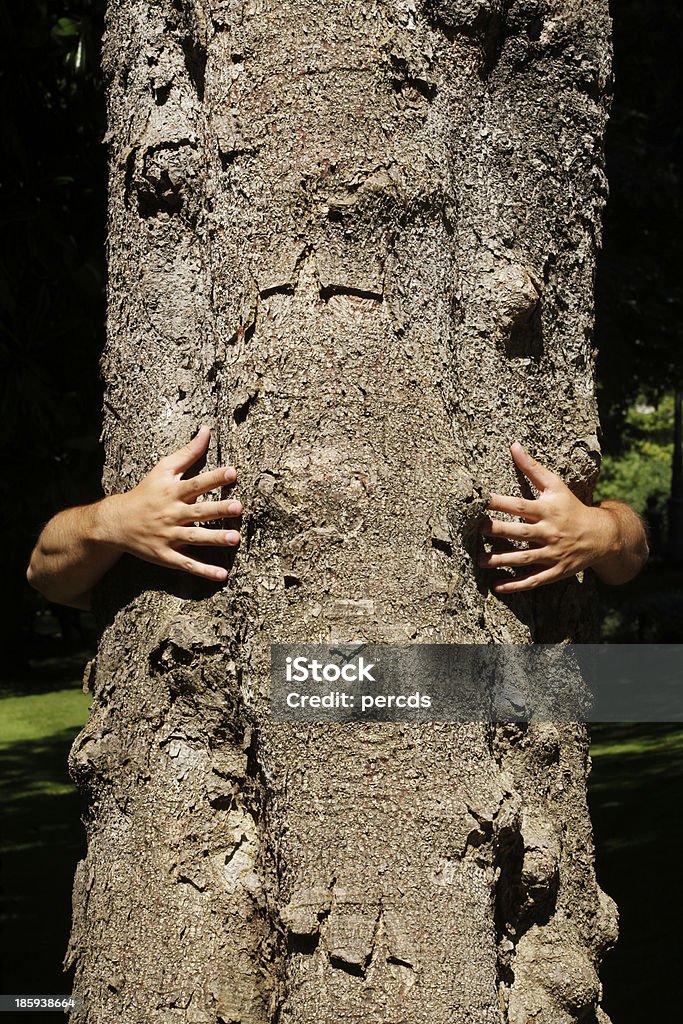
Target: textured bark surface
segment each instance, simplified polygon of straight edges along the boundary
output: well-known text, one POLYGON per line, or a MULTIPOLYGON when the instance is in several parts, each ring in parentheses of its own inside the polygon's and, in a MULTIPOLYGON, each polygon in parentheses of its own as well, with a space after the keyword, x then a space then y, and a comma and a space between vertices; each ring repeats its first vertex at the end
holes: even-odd
POLYGON ((593 271, 606 188, 601 158, 610 68, 607 0, 445 0, 360 2, 111 0, 104 45, 110 143, 109 336, 105 357, 105 490, 126 489, 206 421, 215 427, 208 465, 235 464, 245 513, 242 544, 227 585, 217 588, 124 559, 98 593, 104 631, 94 671, 92 717, 72 748, 71 770, 88 797, 88 856, 78 867, 69 954, 84 1007, 72 1016, 77 1023, 334 1024, 357 1021, 391 1024, 561 1024, 604 1021, 597 970, 602 950, 615 938, 615 907, 597 888, 586 796, 587 738, 584 726, 533 726, 356 724, 309 727, 271 722, 268 699, 269 644, 278 641, 526 642, 593 639, 593 600, 589 579, 504 599, 492 595, 471 554, 488 489, 520 493, 506 446, 517 437, 588 499, 599 465, 591 341, 593 271))

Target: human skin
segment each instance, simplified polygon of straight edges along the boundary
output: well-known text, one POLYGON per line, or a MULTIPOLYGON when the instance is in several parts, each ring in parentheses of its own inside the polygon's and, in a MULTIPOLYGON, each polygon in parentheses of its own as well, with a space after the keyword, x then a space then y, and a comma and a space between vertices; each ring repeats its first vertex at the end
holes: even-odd
POLYGON ((208 564, 193 557, 186 549, 195 546, 236 547, 241 537, 237 529, 212 529, 192 524, 225 519, 237 520, 244 508, 239 500, 197 501, 199 497, 213 490, 234 485, 237 475, 234 467, 225 467, 202 473, 188 479, 181 478, 207 450, 211 429, 204 424, 193 439, 184 447, 160 460, 135 488, 128 492, 108 496, 93 504, 67 509, 54 516, 43 529, 33 551, 27 573, 28 582, 51 601, 84 610, 90 609, 91 589, 125 552, 145 561, 183 571, 217 582, 224 581, 229 573, 224 567, 208 564))
POLYGON ((484 538, 506 549, 480 553, 478 563, 482 568, 522 570, 521 574, 499 580, 491 586, 495 594, 507 594, 528 590, 570 577, 590 567, 603 582, 615 585, 627 582, 637 574, 646 562, 649 554, 645 530, 639 517, 627 504, 607 499, 588 507, 575 496, 558 475, 543 466, 516 441, 510 447, 514 462, 540 494, 535 500, 492 493, 488 505, 491 511, 519 517, 525 521, 504 521, 489 516, 480 530, 484 538), (523 549, 513 546, 519 542, 527 543, 529 547, 523 549))

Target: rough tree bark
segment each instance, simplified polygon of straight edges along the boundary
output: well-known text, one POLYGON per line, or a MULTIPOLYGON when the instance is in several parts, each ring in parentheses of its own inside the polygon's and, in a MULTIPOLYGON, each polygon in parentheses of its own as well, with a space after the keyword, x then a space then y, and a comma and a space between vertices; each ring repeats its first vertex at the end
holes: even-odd
POLYGON ((163 455, 188 440, 202 421, 215 425, 208 465, 235 463, 245 514, 242 545, 227 585, 217 588, 124 559, 97 595, 104 630, 92 678, 94 708, 71 753, 72 773, 87 796, 88 855, 77 870, 69 961, 84 1005, 72 1018, 80 1024, 171 1022, 454 1024, 603 1022, 597 966, 616 929, 614 906, 596 885, 586 793, 587 738, 584 726, 534 726, 357 724, 314 727, 273 724, 268 710, 269 644, 276 641, 526 642, 593 639, 592 584, 583 579, 504 600, 493 596, 472 558, 474 533, 488 489, 518 490, 506 445, 518 437, 588 499, 599 463, 591 340, 593 273, 606 187, 601 158, 610 71, 608 0, 185 0, 110 0, 104 46, 110 145, 109 332, 105 356, 105 491, 129 488, 163 455))

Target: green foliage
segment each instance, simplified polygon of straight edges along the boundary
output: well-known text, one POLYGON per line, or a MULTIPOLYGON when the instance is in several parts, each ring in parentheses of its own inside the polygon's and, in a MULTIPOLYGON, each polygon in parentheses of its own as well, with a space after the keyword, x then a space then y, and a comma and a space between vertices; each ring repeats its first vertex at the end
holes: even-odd
POLYGON ((606 454, 603 458, 600 477, 596 491, 596 500, 611 498, 628 502, 639 513, 645 513, 648 497, 656 497, 658 506, 663 510, 670 492, 673 447, 674 403, 672 395, 667 395, 655 406, 647 405, 643 399, 628 410, 624 419, 621 454, 615 455, 606 454))
POLYGON ((74 19, 62 17, 57 20, 51 31, 52 36, 58 38, 72 37, 80 35, 80 22, 74 19))
MULTIPOLYGON (((81 6, 86 13, 91 6, 94 10, 79 17, 59 17, 51 29, 51 40, 56 43, 61 51, 64 69, 72 76, 84 77, 93 69, 97 80, 97 47, 93 38, 93 22, 99 20, 100 3, 90 4, 81 2, 81 6)), ((65 85, 67 80, 62 79, 65 85)))

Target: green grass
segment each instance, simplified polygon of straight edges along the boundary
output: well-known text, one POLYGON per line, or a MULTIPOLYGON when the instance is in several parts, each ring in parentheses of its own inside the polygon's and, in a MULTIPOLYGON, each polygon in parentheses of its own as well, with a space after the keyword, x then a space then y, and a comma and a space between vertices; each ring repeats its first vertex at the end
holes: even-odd
MULTIPOLYGON (((594 725, 589 797, 595 832, 599 883, 619 904, 622 932, 616 949, 608 954, 602 971, 605 992, 604 1005, 615 1024, 639 1024, 650 1017, 655 1004, 658 1017, 676 1017, 675 979, 682 952, 678 926, 681 904, 680 850, 683 845, 683 816, 679 811, 683 781, 683 726, 662 724, 608 725, 594 725)), ((80 800, 66 769, 70 744, 87 716, 89 698, 81 693, 78 682, 64 689, 64 672, 31 686, 41 691, 0 698, 0 798, 3 807, 2 874, 4 892, 3 992, 67 993, 71 985, 60 969, 69 932, 71 887, 76 861, 85 854, 85 840, 80 818, 80 800), (46 689, 60 680, 60 689, 46 689)), ((45 1016, 22 1015, 26 1024, 45 1016)))
POLYGON ((90 704, 90 696, 79 690, 71 688, 42 694, 31 694, 18 697, 7 697, 0 700, 0 750, 16 742, 23 741, 36 741, 65 729, 80 728, 90 704))
MULTIPOLYGON (((596 758, 622 757, 632 754, 659 754, 664 755, 669 752, 673 761, 679 763, 683 755, 683 726, 658 723, 653 725, 641 724, 634 725, 629 723, 625 725, 612 724, 601 726, 596 724, 592 730, 591 757, 596 758)), ((656 759, 652 764, 658 764, 656 759)))
MULTIPOLYGON (((67 758, 72 741, 87 717, 89 701, 75 682, 71 688, 0 698, 0 800, 2 807, 3 830, 0 845, 3 898, 2 929, 2 991, 6 993, 63 994, 70 992, 70 979, 65 976, 61 966, 67 943, 71 912, 71 886, 76 863, 85 853, 85 834, 80 819, 80 799, 67 771, 67 758)), ((22 1021, 45 1020, 44 1014, 22 1014, 22 1021)))
MULTIPOLYGON (((62 752, 67 752, 71 741, 86 719, 90 698, 81 692, 73 689, 37 695, 0 699, 0 765, 2 772, 0 783, 0 794, 6 814, 39 796, 74 796, 74 786, 66 770, 66 762, 62 752)), ((17 848, 15 840, 10 832, 6 841, 0 840, 0 852, 17 848)))
POLYGON ((680 810, 683 782, 683 727, 679 724, 642 724, 593 725, 593 768, 589 784, 589 798, 596 842, 596 866, 599 884, 618 904, 620 915, 620 937, 616 948, 607 955, 601 973, 604 989, 604 1006, 614 1024, 637 1024, 654 1016, 658 1019, 676 1019, 679 1013, 675 982, 683 952, 679 923, 682 902, 683 884, 679 867, 683 835, 683 817, 680 810))

